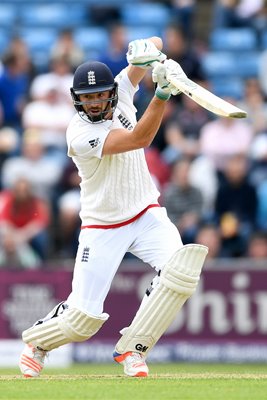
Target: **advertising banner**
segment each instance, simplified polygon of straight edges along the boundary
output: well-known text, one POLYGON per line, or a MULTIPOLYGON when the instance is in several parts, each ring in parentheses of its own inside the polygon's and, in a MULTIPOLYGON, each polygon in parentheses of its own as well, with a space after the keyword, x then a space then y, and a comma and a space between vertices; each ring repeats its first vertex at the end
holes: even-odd
MULTIPOLYGON (((192 354, 199 359, 223 359, 225 356, 239 358, 245 355, 248 350, 256 358, 262 357, 267 360, 267 292, 266 288, 267 276, 267 269, 239 268, 227 268, 209 268, 204 270, 196 292, 184 306, 157 346, 158 351, 165 352, 167 359, 185 359, 192 358, 192 354)), ((0 270, 0 339, 13 339, 20 338, 22 331, 44 316, 59 302, 66 299, 71 289, 72 271, 59 267, 55 269, 32 271, 0 270)), ((105 302, 104 311, 110 315, 109 319, 103 326, 94 339, 85 343, 74 346, 74 359, 85 361, 89 361, 97 355, 99 343, 99 353, 107 355, 120 336, 119 331, 129 325, 137 310, 144 294, 154 275, 153 270, 133 262, 124 264, 115 277, 109 294, 105 302), (107 349, 105 354, 105 345, 107 349)))

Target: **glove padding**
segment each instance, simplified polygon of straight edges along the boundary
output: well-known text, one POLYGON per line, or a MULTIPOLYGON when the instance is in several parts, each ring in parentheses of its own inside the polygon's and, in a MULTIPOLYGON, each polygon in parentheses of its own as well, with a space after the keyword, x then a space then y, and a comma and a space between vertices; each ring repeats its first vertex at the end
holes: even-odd
POLYGON ((178 95, 182 92, 174 86, 174 85, 169 82, 169 79, 173 77, 178 78, 182 78, 187 77, 180 65, 172 59, 167 59, 169 60, 165 60, 163 64, 157 64, 153 70, 152 71, 152 79, 154 83, 158 83, 156 84, 167 93, 174 95, 178 95))
POLYGON ((130 42, 128 46, 128 51, 126 55, 128 63, 132 65, 137 66, 144 69, 148 69, 152 67, 152 63, 156 61, 161 62, 166 59, 166 55, 159 50, 151 40, 147 39, 139 39, 130 42))

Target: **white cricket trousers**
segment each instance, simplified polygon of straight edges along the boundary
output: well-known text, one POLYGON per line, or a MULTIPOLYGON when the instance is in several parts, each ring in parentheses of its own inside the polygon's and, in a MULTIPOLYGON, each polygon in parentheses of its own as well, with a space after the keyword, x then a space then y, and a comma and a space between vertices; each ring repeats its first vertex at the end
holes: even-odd
POLYGON ((89 315, 98 316, 103 312, 103 305, 110 288, 113 279, 125 255, 128 251, 153 267, 157 271, 163 268, 174 252, 182 246, 181 237, 176 227, 167 216, 166 209, 162 207, 149 208, 140 218, 133 222, 122 227, 111 229, 96 229, 88 228, 81 230, 78 249, 75 264, 72 285, 72 291, 66 302, 72 307, 76 307, 89 315))

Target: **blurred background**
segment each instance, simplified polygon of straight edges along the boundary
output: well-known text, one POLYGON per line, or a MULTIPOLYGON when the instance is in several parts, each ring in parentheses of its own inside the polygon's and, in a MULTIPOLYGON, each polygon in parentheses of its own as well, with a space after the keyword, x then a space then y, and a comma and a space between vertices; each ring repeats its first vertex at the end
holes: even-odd
MULTIPOLYGON (((241 120, 219 118, 202 108, 184 95, 173 97, 169 102, 163 123, 152 145, 145 150, 149 169, 161 193, 160 201, 179 230, 184 243, 197 242, 210 247, 209 257, 197 294, 190 300, 152 354, 154 361, 174 360, 246 362, 267 361, 266 333, 267 290, 267 74, 267 2, 263 0, 169 0, 164 1, 92 0, 59 0, 55 1, 27 0, 1 0, 0 9, 0 365, 16 364, 21 332, 69 294, 80 226, 79 211, 79 177, 74 165, 66 155, 65 130, 74 113, 69 91, 75 69, 83 61, 94 59, 107 63, 115 75, 126 66, 127 45, 130 40, 158 35, 162 37, 166 56, 179 62, 189 78, 248 112, 248 118, 241 120)), ((111 361, 112 350, 120 329, 131 321, 147 284, 151 281, 151 270, 132 256, 126 255, 106 303, 106 311, 112 315, 95 340, 69 347, 68 362, 111 361)), ((149 71, 135 99, 139 119, 155 92, 149 71)))

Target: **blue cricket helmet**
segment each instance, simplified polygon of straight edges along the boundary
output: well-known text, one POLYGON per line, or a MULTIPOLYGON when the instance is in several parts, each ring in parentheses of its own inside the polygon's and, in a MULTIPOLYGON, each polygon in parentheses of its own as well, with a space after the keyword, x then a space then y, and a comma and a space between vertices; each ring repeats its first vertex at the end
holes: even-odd
POLYGON ((111 111, 113 115, 118 102, 118 85, 115 81, 112 72, 106 64, 98 61, 89 61, 80 65, 75 71, 73 81, 73 87, 70 89, 73 100, 74 106, 80 115, 85 114, 91 122, 101 122, 105 120, 105 115, 111 111), (110 96, 107 100, 108 103, 106 108, 100 117, 92 116, 84 111, 83 105, 87 102, 81 102, 79 96, 82 94, 103 92, 105 91, 110 91, 110 96))

